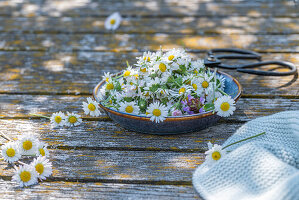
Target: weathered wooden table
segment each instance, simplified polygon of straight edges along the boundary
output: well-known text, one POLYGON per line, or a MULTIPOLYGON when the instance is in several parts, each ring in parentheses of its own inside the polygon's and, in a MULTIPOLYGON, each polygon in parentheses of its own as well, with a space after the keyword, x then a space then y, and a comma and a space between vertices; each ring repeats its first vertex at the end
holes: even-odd
POLYGON ((243 87, 243 94, 237 105, 237 110, 233 116, 220 122, 216 125, 200 132, 180 135, 162 136, 147 135, 126 131, 104 116, 96 118, 85 117, 83 125, 76 128, 51 130, 47 119, 32 117, 28 113, 49 115, 58 111, 77 111, 83 114, 81 104, 91 93, 93 88, 100 80, 104 72, 116 72, 124 68, 126 59, 131 63, 146 50, 157 50, 161 44, 165 50, 174 47, 185 47, 193 56, 203 58, 207 49, 219 47, 236 47, 259 51, 265 59, 287 60, 299 65, 299 7, 292 1, 252 1, 240 0, 232 1, 192 0, 188 1, 170 0, 164 2, 159 0, 140 1, 94 0, 45 0, 17 1, 0 1, 0 130, 13 138, 24 133, 34 133, 39 135, 40 139, 49 143, 50 158, 54 166, 53 176, 46 181, 34 186, 22 189, 11 181, 12 167, 1 161, 0 199, 45 199, 68 198, 89 199, 93 198, 108 199, 199 199, 192 186, 191 180, 194 169, 203 162, 208 141, 221 144, 243 124, 254 118, 282 111, 299 109, 299 85, 298 76, 278 77, 264 77, 227 71, 239 80, 243 87), (105 17, 118 10, 124 18, 121 27, 113 34, 103 28, 105 17))

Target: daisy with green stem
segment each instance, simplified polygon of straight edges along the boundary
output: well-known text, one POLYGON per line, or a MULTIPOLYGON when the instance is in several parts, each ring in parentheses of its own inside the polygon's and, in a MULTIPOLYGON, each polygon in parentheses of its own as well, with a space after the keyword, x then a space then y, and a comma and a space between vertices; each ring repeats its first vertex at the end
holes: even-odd
POLYGON ((212 164, 216 162, 226 156, 229 151, 224 150, 226 149, 226 148, 235 144, 243 142, 265 134, 267 132, 262 132, 262 133, 246 138, 233 143, 228 145, 224 147, 221 146, 217 144, 212 145, 211 142, 208 142, 208 148, 209 150, 205 152, 206 157, 205 157, 207 165, 212 164))

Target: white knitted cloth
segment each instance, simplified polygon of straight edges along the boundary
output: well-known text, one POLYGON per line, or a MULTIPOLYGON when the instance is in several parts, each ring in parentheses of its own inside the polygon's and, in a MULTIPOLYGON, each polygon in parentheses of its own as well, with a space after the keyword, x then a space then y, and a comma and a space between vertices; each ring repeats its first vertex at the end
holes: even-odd
POLYGON ((245 138, 264 132, 267 134, 227 147, 226 150, 231 152, 212 165, 203 164, 197 168, 193 176, 193 184, 199 195, 208 200, 229 200, 227 199, 248 200, 299 200, 299 111, 288 111, 275 114, 270 116, 258 118, 245 124, 232 136, 222 145, 222 147, 245 138))

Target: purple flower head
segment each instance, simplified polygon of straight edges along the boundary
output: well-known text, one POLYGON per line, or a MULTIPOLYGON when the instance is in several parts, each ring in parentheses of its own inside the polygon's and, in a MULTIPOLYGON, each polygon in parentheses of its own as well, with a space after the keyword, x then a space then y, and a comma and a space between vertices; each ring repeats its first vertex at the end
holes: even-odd
POLYGON ((200 97, 200 103, 203 105, 205 101, 205 98, 204 97, 200 97))
POLYGON ((204 108, 203 107, 199 109, 199 113, 203 113, 204 112, 204 108))
POLYGON ((179 110, 175 110, 172 112, 172 116, 182 116, 182 112, 179 110))

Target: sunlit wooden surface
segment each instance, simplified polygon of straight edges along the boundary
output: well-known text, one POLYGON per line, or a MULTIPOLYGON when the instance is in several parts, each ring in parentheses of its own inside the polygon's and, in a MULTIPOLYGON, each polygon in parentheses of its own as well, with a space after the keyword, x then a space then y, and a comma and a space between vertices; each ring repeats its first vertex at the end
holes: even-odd
POLYGON ((51 130, 48 120, 37 117, 31 117, 28 113, 36 113, 48 116, 57 111, 77 111, 83 114, 81 107, 82 102, 92 91, 104 72, 116 72, 125 68, 126 59, 131 63, 146 50, 158 50, 161 44, 164 49, 182 47, 189 51, 192 56, 204 58, 206 49, 220 47, 236 47, 259 51, 265 60, 273 59, 290 61, 299 66, 299 5, 295 6, 295 1, 289 1, 203 0, 191 0, 187 1, 175 0, 150 0, 146 1, 106 0, 33 0, 29 1, 3 0, 0 5, 0 130, 13 138, 24 133, 37 133, 40 139, 48 143, 54 168, 53 176, 46 181, 34 186, 22 189, 10 180, 13 173, 12 167, 0 161, 0 199, 55 199, 60 198, 97 199, 200 199, 193 189, 191 180, 193 171, 203 162, 208 141, 221 144, 243 124, 252 119, 282 111, 299 109, 299 83, 297 76, 279 77, 263 77, 224 70, 240 81, 243 87, 243 94, 237 105, 237 110, 234 115, 203 131, 181 135, 159 136, 140 134, 125 130, 117 125, 104 115, 97 118, 84 117, 84 123, 79 128, 51 130), (124 18, 121 26, 114 34, 104 29, 104 19, 114 11, 120 12, 124 18))

